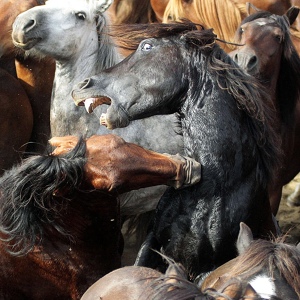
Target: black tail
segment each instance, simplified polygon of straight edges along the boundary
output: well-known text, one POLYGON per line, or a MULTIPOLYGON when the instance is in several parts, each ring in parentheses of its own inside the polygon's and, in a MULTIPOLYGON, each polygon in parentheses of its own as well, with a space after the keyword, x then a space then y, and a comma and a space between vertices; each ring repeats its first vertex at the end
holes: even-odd
POLYGON ((55 156, 50 154, 33 156, 25 160, 20 164, 5 172, 0 179, 0 231, 6 235, 2 240, 7 242, 8 251, 17 255, 26 254, 40 240, 43 233, 43 227, 50 224, 54 228, 60 232, 64 232, 62 225, 54 221, 54 216, 61 211, 66 199, 55 194, 66 191, 71 192, 78 188, 82 181, 84 166, 86 162, 85 154, 86 150, 86 144, 81 138, 76 147, 70 152, 61 156, 55 156))

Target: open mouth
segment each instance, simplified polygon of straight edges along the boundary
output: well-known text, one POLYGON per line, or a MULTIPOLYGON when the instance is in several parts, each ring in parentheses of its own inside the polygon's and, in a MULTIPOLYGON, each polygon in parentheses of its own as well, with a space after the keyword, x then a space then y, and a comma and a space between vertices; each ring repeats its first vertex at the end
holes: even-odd
MULTIPOLYGON (((86 111, 90 114, 91 113, 93 112, 95 108, 103 104, 111 105, 111 99, 107 97, 103 96, 100 97, 94 97, 85 99, 75 103, 77 104, 75 105, 81 106, 85 106, 86 111)), ((100 117, 100 124, 103 125, 107 127, 108 125, 107 119, 106 117, 106 113, 102 113, 100 117)))

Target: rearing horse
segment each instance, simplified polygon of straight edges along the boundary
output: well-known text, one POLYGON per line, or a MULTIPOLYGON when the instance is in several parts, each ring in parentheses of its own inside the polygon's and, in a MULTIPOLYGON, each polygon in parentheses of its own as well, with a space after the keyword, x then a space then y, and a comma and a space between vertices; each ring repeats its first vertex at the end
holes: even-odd
POLYGON ((161 250, 168 256, 183 264, 193 277, 201 272, 209 271, 235 256, 235 244, 241 220, 249 225, 256 236, 269 234, 269 230, 274 230, 267 194, 267 183, 278 161, 278 135, 274 130, 272 115, 272 104, 259 83, 252 77, 245 74, 215 42, 216 37, 211 30, 197 30, 193 23, 186 22, 174 24, 156 24, 132 26, 122 26, 120 34, 129 45, 137 49, 134 53, 117 65, 79 83, 74 88, 72 94, 77 105, 86 105, 91 108, 104 103, 109 105, 107 112, 101 119, 102 124, 110 128, 125 127, 133 120, 158 114, 179 112, 183 133, 185 154, 201 162, 203 166, 201 182, 178 192, 168 188, 158 204, 154 224, 138 256, 137 264, 155 268, 166 268, 160 257, 150 249, 161 250))

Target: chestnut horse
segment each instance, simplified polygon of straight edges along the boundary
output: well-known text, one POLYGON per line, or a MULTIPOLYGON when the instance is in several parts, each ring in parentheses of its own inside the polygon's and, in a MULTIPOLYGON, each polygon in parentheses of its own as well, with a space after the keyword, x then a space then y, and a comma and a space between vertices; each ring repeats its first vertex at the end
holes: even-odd
POLYGON ((138 256, 136 264, 159 269, 164 271, 165 265, 152 249, 162 250, 177 262, 181 262, 192 276, 210 270, 230 259, 236 254, 234 244, 238 234, 240 221, 246 222, 254 232, 255 236, 264 236, 275 230, 268 201, 267 184, 278 164, 278 145, 280 138, 274 127, 272 104, 262 87, 255 78, 244 73, 215 42, 216 37, 211 30, 198 30, 194 23, 187 22, 171 24, 153 24, 122 26, 119 33, 130 46, 137 49, 134 53, 115 66, 101 72, 77 84, 72 93, 76 105, 85 105, 91 110, 100 104, 109 104, 107 111, 101 118, 101 122, 109 128, 126 127, 134 120, 151 116, 156 114, 179 113, 184 139, 184 153, 203 163, 201 182, 191 187, 178 191, 168 189, 160 200, 156 212, 154 223, 138 256))
POLYGON ((134 144, 126 143, 122 138, 113 135, 93 136, 85 141, 74 137, 53 138, 50 143, 57 147, 52 154, 32 156, 5 173, 0 179, 0 242, 0 298, 8 300, 26 299, 37 300, 58 299, 56 300, 78 299, 91 284, 114 269, 121 267, 121 259, 123 244, 121 232, 118 195, 123 192, 142 187, 160 184, 167 184, 177 188, 199 181, 199 163, 181 156, 163 155, 142 148, 134 144))
POLYGON ((25 1, 21 0, 0 0, 0 26, 1 30, 0 37, 0 66, 7 70, 11 74, 19 79, 29 99, 32 108, 33 118, 33 126, 31 136, 26 150, 29 152, 42 152, 46 150, 47 141, 50 136, 50 102, 52 90, 55 67, 54 61, 50 58, 37 56, 26 56, 24 50, 16 49, 11 39, 12 25, 17 15, 33 7, 44 4, 46 0, 29 0, 25 1))
POLYGON ((237 50, 230 54, 237 63, 248 73, 258 78, 265 86, 268 89, 273 101, 275 109, 274 115, 278 117, 277 131, 281 132, 282 140, 282 149, 283 155, 282 162, 282 166, 278 171, 274 180, 269 187, 270 201, 274 216, 277 213, 282 195, 282 187, 293 179, 300 170, 300 60, 299 56, 291 40, 289 25, 293 23, 299 12, 299 8, 292 7, 284 16, 275 15, 269 12, 261 11, 257 11, 245 19, 240 26, 237 32, 237 42, 244 45, 238 47, 237 50))
POLYGON ((91 286, 84 294, 81 300, 105 299, 110 300, 118 299, 131 300, 149 299, 153 300, 170 299, 216 299, 220 300, 231 299, 236 300, 245 299, 249 300, 260 299, 277 299, 292 300, 299 299, 300 293, 300 247, 287 244, 279 239, 274 241, 260 240, 253 240, 252 232, 245 224, 241 222, 237 245, 239 255, 210 273, 197 284, 188 281, 187 273, 181 266, 166 258, 170 265, 165 274, 146 267, 131 266, 118 269, 104 276, 91 286))

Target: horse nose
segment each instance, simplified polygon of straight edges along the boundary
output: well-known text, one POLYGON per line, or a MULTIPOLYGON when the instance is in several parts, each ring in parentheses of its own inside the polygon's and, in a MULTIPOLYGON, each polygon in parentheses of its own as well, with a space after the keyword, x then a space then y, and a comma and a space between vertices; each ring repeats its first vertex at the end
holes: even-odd
POLYGON ((257 65, 258 64, 258 60, 256 55, 254 54, 248 54, 237 52, 235 53, 233 53, 232 58, 241 68, 248 72, 253 71, 257 65))
POLYGON ((77 84, 77 88, 80 90, 91 87, 92 85, 93 87, 93 79, 91 78, 86 78, 86 79, 81 82, 80 82, 77 84))

